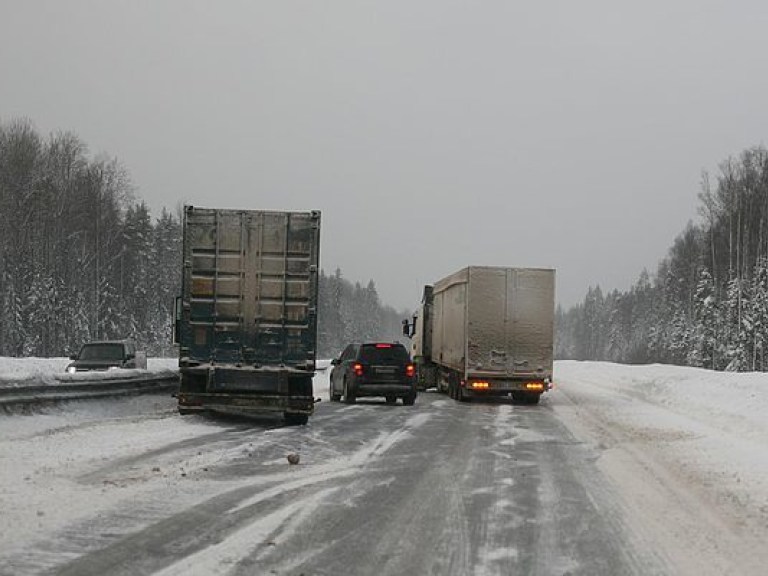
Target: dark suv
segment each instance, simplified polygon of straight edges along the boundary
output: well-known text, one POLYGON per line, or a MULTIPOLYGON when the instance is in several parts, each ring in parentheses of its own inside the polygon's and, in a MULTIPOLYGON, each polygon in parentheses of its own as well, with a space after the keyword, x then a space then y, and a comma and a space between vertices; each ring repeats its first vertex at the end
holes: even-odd
POLYGON ((142 351, 137 351, 134 342, 127 340, 119 341, 106 341, 92 342, 84 344, 77 355, 69 356, 72 361, 66 368, 66 373, 72 373, 86 371, 100 371, 121 368, 136 368, 147 369, 146 353, 142 351))
POLYGON ((338 359, 331 360, 333 367, 330 378, 330 399, 339 402, 343 396, 345 403, 354 403, 358 397, 383 396, 390 405, 401 397, 404 405, 413 405, 417 396, 415 370, 408 352, 401 343, 365 343, 363 344, 349 344, 338 359))

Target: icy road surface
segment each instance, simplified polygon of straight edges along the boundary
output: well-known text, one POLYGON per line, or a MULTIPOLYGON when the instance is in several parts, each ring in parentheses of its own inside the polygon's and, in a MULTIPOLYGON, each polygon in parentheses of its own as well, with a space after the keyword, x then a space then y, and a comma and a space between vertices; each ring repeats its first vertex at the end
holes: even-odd
POLYGON ((176 415, 172 399, 158 396, 70 403, 32 415, 0 415, 0 574, 306 575, 711 574, 764 574, 768 561, 768 514, 766 409, 768 393, 764 375, 715 375, 702 371, 656 366, 637 368, 606 364, 565 362, 556 365, 558 388, 535 407, 500 402, 460 404, 432 392, 421 394, 415 407, 389 406, 375 400, 351 406, 327 402, 327 373, 317 376, 316 385, 324 399, 307 427, 282 428, 278 419, 249 420, 176 415), (723 381, 737 381, 732 398, 722 391, 723 381), (286 454, 299 453, 300 465, 288 465, 286 454))

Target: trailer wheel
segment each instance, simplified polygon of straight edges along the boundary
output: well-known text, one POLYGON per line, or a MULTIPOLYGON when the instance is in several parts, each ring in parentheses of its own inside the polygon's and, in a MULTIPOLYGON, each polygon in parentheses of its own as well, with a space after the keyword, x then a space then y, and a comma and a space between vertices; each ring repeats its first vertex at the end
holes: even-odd
POLYGON ((539 403, 540 394, 536 393, 517 392, 512 394, 512 399, 513 403, 521 405, 534 405, 539 403))
POLYGON ((308 422, 309 415, 305 414, 298 413, 291 413, 285 412, 284 417, 285 423, 290 426, 295 425, 306 425, 308 422))
POLYGON ((531 405, 535 405, 539 403, 540 397, 541 395, 537 393, 532 393, 534 394, 526 394, 524 398, 525 403, 531 405))

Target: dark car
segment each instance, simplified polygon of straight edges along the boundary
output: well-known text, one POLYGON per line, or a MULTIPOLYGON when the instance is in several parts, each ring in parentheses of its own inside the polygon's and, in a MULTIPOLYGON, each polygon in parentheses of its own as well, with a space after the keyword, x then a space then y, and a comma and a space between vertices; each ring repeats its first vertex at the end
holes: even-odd
POLYGON ((146 356, 143 351, 137 351, 134 342, 127 340, 118 340, 116 341, 104 341, 92 342, 84 344, 77 355, 69 356, 72 361, 66 368, 66 372, 71 373, 86 371, 94 371, 121 368, 134 368, 147 369, 146 356))
POLYGON ((354 403, 358 397, 384 397, 389 404, 395 403, 400 397, 405 405, 413 405, 417 396, 415 370, 408 352, 401 343, 364 343, 348 345, 339 358, 332 360, 333 368, 330 377, 330 397, 332 401, 340 401, 343 396, 345 403, 354 403))

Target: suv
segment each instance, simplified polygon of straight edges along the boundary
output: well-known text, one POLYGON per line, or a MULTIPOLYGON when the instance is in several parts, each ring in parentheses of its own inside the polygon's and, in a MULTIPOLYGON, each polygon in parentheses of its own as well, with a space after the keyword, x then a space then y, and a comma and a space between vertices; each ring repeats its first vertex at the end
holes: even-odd
POLYGON ((69 356, 72 361, 66 368, 66 373, 72 373, 86 371, 100 371, 118 368, 147 368, 146 355, 143 351, 137 351, 133 342, 125 340, 117 341, 98 341, 84 344, 77 355, 69 356))
POLYGON ((404 405, 413 405, 417 396, 415 370, 406 347, 399 343, 366 343, 362 344, 349 344, 338 359, 332 359, 333 368, 330 377, 330 399, 337 402, 343 398, 346 403, 355 403, 357 397, 383 396, 388 404, 393 404, 401 397, 404 405))

